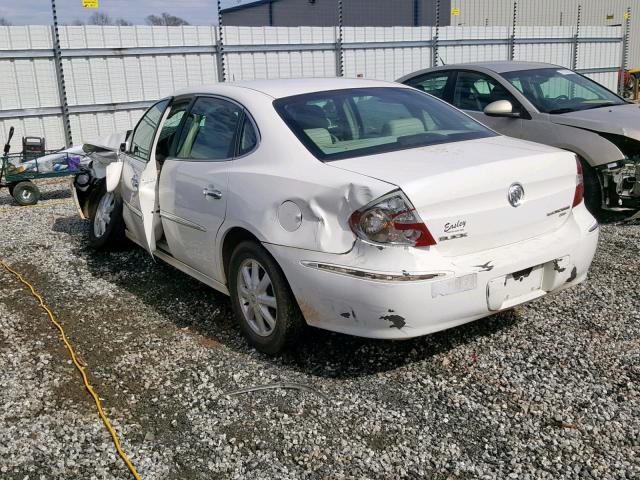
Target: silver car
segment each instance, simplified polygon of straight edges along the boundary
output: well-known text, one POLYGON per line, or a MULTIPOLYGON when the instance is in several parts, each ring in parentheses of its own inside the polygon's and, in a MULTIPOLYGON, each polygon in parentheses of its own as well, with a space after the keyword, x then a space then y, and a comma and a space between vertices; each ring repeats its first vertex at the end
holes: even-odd
POLYGON ((398 81, 443 99, 499 132, 509 136, 546 144, 571 151, 579 155, 583 163, 585 187, 585 200, 588 208, 594 213, 601 209, 640 208, 640 106, 626 101, 591 79, 565 68, 551 64, 505 61, 490 62, 451 65, 422 70, 403 77, 398 81))

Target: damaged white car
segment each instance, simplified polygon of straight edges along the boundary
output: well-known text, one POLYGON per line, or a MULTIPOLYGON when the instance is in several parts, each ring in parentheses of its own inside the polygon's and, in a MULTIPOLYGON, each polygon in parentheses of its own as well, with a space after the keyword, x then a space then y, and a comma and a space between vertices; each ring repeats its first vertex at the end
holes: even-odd
POLYGON ((229 296, 239 325, 251 344, 263 352, 274 353, 295 340, 305 324, 339 332, 373 338, 401 339, 423 335, 468 322, 583 282, 597 245, 598 224, 584 207, 581 168, 573 154, 545 146, 501 136, 442 101, 408 87, 385 82, 336 79, 311 79, 248 82, 181 91, 151 106, 122 146, 118 161, 107 165, 105 175, 92 171, 81 178, 76 192, 80 209, 92 220, 90 243, 105 248, 127 237, 155 256, 229 296))

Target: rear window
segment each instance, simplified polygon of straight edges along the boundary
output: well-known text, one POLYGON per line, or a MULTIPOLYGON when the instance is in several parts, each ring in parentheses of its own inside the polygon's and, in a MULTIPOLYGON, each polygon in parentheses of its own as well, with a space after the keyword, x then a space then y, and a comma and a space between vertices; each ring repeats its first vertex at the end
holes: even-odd
POLYGON ((335 160, 445 143, 490 137, 496 134, 471 118, 445 103, 414 89, 385 87, 327 91, 282 98, 274 101, 274 107, 289 127, 314 156, 324 161, 335 160))

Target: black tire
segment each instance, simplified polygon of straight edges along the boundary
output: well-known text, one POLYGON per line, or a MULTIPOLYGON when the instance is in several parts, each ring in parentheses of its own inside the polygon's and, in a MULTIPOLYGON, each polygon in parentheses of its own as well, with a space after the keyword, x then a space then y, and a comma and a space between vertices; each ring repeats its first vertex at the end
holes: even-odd
POLYGON ((603 211, 602 205, 603 203, 602 192, 602 188, 597 171, 593 168, 585 161, 581 158, 582 169, 583 167, 584 191, 584 197, 585 205, 592 215, 597 216, 601 215, 603 211))
POLYGON ((13 195, 13 191, 18 182, 11 182, 13 183, 9 183, 8 186, 9 193, 12 197, 13 195))
POLYGON ((40 198, 40 191, 34 183, 30 181, 23 181, 14 185, 12 190, 10 190, 13 197, 18 204, 22 206, 26 206, 33 205, 37 204, 40 198))
POLYGON ((237 321, 244 335, 250 344, 258 350, 267 354, 275 354, 294 343, 300 337, 305 325, 304 320, 286 279, 282 271, 276 262, 262 246, 252 241, 246 241, 239 244, 232 253, 229 265, 229 287, 232 307, 237 321), (275 297, 277 310, 275 312, 275 325, 269 333, 258 334, 254 326, 259 322, 251 322, 245 314, 241 302, 243 302, 245 309, 252 309, 248 300, 241 300, 239 293, 239 277, 241 267, 251 260, 257 262, 270 279, 271 287, 266 293, 275 297))
POLYGON ((118 190, 112 192, 113 207, 110 213, 109 221, 105 221, 103 229, 96 227, 96 223, 100 220, 97 216, 98 210, 100 203, 107 194, 105 182, 102 182, 93 189, 89 195, 88 202, 88 206, 90 222, 88 234, 89 244, 96 249, 104 249, 104 250, 121 248, 126 243, 125 226, 123 218, 123 202, 118 190))

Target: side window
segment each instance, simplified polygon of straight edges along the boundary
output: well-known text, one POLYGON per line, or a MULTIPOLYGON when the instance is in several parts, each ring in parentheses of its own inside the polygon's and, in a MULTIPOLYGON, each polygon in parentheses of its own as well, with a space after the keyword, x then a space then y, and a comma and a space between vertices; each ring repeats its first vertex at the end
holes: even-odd
POLYGON ((177 158, 186 159, 219 161, 233 157, 235 135, 242 108, 231 102, 219 98, 201 97, 196 100, 188 114, 181 132, 176 154, 177 158))
POLYGON ((447 83, 449 79, 449 72, 434 72, 414 78, 406 82, 406 84, 437 97, 443 99, 447 83))
POLYGON ((245 113, 242 129, 240 136, 238 156, 244 155, 248 153, 256 147, 257 143, 257 134, 254 127, 252 122, 245 113))
POLYGON ((137 125, 132 137, 131 146, 130 150, 133 155, 145 161, 149 160, 150 154, 153 144, 154 138, 158 125, 170 100, 164 100, 155 104, 146 112, 137 125))
POLYGON ((175 139, 179 127, 189 105, 190 101, 182 101, 174 103, 171 107, 171 110, 161 129, 156 147, 156 160, 161 161, 165 160, 171 151, 171 147, 175 139))
POLYGON ((464 71, 459 71, 457 76, 453 98, 453 105, 460 109, 481 112, 489 104, 495 101, 502 100, 507 100, 511 102, 516 109, 520 106, 515 99, 506 89, 506 88, 490 77, 480 73, 464 71))

